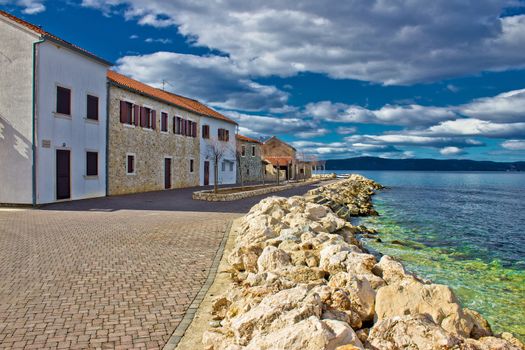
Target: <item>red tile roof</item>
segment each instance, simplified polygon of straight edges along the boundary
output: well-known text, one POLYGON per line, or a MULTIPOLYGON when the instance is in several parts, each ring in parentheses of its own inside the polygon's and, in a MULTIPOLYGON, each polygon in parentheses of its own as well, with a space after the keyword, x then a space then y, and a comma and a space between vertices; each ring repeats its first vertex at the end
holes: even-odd
POLYGON ((30 23, 26 21, 8 13, 4 11, 0 10, 0 15, 28 29, 44 38, 48 39, 63 45, 72 49, 87 56, 100 62, 108 66, 113 64, 109 62, 80 47, 75 45, 60 38, 44 30, 40 27, 30 23))
POLYGON ((261 142, 252 138, 239 134, 237 134, 236 137, 238 139, 245 142, 248 142, 261 144, 261 142))
POLYGON ((279 157, 266 157, 263 159, 269 162, 273 165, 275 165, 284 166, 289 164, 292 163, 293 159, 291 156, 283 156, 279 157))
POLYGON ((177 106, 197 114, 225 121, 237 125, 237 123, 229 118, 214 110, 195 100, 156 88, 153 87, 113 71, 109 70, 107 76, 110 81, 118 85, 163 101, 177 106))

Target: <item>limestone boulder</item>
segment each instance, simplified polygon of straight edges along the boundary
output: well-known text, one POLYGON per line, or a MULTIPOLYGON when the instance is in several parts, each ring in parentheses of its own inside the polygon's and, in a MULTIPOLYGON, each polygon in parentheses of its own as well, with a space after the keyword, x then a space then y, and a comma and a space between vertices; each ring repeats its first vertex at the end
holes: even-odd
POLYGON ((465 315, 471 319, 473 326, 470 335, 471 338, 480 339, 478 338, 492 336, 493 334, 490 325, 487 320, 484 319, 482 315, 475 311, 464 307, 463 311, 465 315))
POLYGON ((251 244, 247 245, 236 246, 228 257, 228 262, 235 270, 239 271, 256 272, 257 270, 257 263, 260 256, 263 250, 260 244, 251 244))
POLYGON ((482 337, 476 340, 474 339, 465 339, 464 341, 463 348, 470 350, 522 350, 525 348, 522 343, 509 341, 507 339, 490 336, 488 337, 482 337))
POLYGON ((269 271, 273 271, 278 270, 291 265, 291 259, 290 255, 283 250, 272 246, 266 246, 262 252, 257 261, 257 268, 259 272, 269 271))
POLYGON ((406 316, 399 316, 383 319, 376 323, 371 329, 367 339, 367 348, 375 350, 387 350, 410 349, 428 350, 449 349, 460 349, 460 339, 448 333, 442 328, 434 323, 431 318, 425 315, 406 316))
POLYGON ((393 284, 401 281, 407 278, 412 278, 412 276, 408 274, 402 264, 391 257, 386 255, 384 255, 377 264, 373 267, 372 272, 383 279, 387 284, 393 284))
POLYGON ((235 336, 236 344, 247 345, 254 335, 269 333, 294 324, 311 316, 320 317, 322 312, 322 305, 318 294, 312 293, 308 293, 308 289, 304 286, 299 286, 294 288, 283 290, 275 294, 266 296, 259 304, 247 312, 237 317, 232 319, 230 327, 235 336))
POLYGON ((334 288, 339 288, 347 292, 351 303, 351 308, 357 312, 362 321, 368 321, 373 320, 375 313, 375 299, 376 293, 368 280, 345 272, 341 272, 331 276, 327 286, 334 288))
POLYGON ((433 322, 452 334, 464 337, 469 337, 473 327, 473 323, 470 317, 465 315, 456 298, 452 291, 448 286, 436 284, 424 284, 417 281, 406 280, 399 283, 388 285, 379 289, 376 296, 375 305, 376 316, 379 321, 397 316, 426 314, 430 316, 433 322))

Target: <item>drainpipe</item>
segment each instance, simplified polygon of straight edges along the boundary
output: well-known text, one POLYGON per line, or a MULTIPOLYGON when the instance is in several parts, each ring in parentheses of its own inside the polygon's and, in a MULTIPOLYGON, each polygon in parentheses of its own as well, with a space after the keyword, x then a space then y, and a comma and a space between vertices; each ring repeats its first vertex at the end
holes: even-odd
POLYGON ((105 190, 106 196, 109 196, 109 184, 108 180, 109 174, 108 175, 109 165, 109 136, 110 128, 109 130, 110 123, 109 125, 110 111, 110 84, 108 80, 107 85, 106 108, 106 143, 105 166, 105 190))
POLYGON ((36 123, 37 84, 37 76, 36 78, 37 70, 37 63, 36 58, 37 50, 37 45, 43 43, 47 39, 43 38, 38 41, 33 43, 32 57, 33 61, 32 80, 32 206, 36 207, 37 196, 36 169, 36 152, 37 150, 36 123))

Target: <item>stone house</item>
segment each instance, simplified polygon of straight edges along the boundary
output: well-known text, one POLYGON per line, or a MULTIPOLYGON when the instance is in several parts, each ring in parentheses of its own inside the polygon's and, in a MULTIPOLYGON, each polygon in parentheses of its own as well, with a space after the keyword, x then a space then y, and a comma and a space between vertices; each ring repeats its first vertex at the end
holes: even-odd
POLYGON ((239 183, 258 182, 263 180, 264 170, 262 157, 261 142, 243 135, 238 134, 236 135, 237 145, 237 158, 238 162, 237 173, 237 182, 239 183))
POLYGON ((200 147, 199 136, 201 114, 194 108, 192 100, 152 87, 110 70, 108 74, 109 97, 108 178, 108 195, 143 192, 175 188, 198 186, 199 182, 200 147))
POLYGON ((65 200, 104 196, 106 192, 105 166, 106 162, 106 73, 110 63, 27 22, 0 10, 0 121, 0 178, 2 182, 0 189, 0 203, 35 205, 65 200))
POLYGON ((277 171, 280 173, 280 180, 291 180, 296 178, 296 170, 297 160, 296 156, 297 150, 292 146, 286 143, 274 136, 265 141, 261 146, 263 159, 269 164, 266 169, 265 174, 267 181, 276 181, 277 171))

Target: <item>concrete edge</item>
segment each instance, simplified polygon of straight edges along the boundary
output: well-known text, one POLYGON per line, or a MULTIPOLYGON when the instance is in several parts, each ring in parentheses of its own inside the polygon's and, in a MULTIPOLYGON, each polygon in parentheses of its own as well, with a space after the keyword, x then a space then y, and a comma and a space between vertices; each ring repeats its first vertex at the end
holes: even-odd
POLYGON ((179 343, 192 322, 199 307, 207 294, 209 289, 213 284, 218 271, 218 268, 223 256, 225 247, 231 232, 233 220, 229 222, 224 234, 209 271, 207 279, 193 300, 180 323, 176 328, 163 348, 163 350, 174 350, 179 343))

